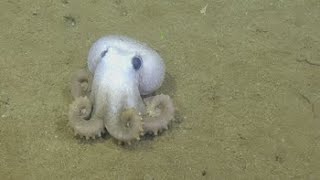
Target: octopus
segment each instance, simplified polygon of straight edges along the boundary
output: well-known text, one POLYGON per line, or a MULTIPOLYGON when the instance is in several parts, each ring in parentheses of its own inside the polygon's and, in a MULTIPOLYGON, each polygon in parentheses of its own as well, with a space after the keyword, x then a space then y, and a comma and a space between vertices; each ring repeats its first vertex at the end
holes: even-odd
POLYGON ((172 100, 169 96, 164 94, 154 95, 155 91, 161 86, 165 75, 165 67, 164 62, 158 53, 147 45, 125 36, 110 35, 98 39, 90 48, 87 60, 88 70, 80 70, 73 75, 71 82, 71 93, 73 97, 73 101, 69 109, 69 124, 74 131, 75 135, 89 139, 94 139, 107 132, 114 138, 121 142, 130 144, 146 134, 150 134, 157 135, 158 133, 168 129, 169 124, 174 118, 174 108, 172 100))

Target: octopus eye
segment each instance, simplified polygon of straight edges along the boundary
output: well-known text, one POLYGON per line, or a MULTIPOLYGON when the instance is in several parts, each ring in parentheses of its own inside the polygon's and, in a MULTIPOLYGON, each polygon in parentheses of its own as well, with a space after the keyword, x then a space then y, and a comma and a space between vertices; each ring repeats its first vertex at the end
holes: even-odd
POLYGON ((101 58, 103 58, 106 54, 108 51, 108 49, 104 50, 101 54, 101 58))
POLYGON ((135 70, 139 70, 142 64, 142 60, 141 57, 137 56, 134 56, 132 59, 132 63, 133 67, 135 70))

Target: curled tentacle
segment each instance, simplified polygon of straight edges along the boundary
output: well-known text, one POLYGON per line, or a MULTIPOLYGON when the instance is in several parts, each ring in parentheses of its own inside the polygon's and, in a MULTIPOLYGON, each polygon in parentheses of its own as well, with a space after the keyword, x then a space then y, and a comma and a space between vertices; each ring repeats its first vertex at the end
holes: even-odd
POLYGON ((160 94, 152 97, 145 98, 144 101, 146 104, 146 115, 144 115, 144 132, 153 132, 156 136, 158 133, 158 131, 161 131, 165 129, 168 129, 168 126, 171 120, 173 120, 174 116, 174 107, 171 98, 167 95, 160 94))
POLYGON ((91 76, 86 70, 82 69, 73 74, 71 81, 71 93, 74 99, 78 97, 81 97, 89 95, 91 88, 91 76))
POLYGON ((143 132, 143 124, 142 119, 138 112, 135 109, 131 108, 130 109, 126 109, 119 114, 111 117, 106 117, 105 122, 108 133, 116 139, 122 142, 128 143, 129 144, 134 140, 139 140, 140 136, 143 132))
POLYGON ((85 136, 87 139, 92 138, 94 139, 96 136, 101 137, 101 133, 105 132, 103 120, 102 118, 92 117, 91 116, 92 109, 92 105, 88 98, 86 96, 84 97, 80 97, 76 98, 72 104, 70 105, 69 114, 69 122, 70 126, 74 129, 76 135, 78 134, 81 136, 85 136))

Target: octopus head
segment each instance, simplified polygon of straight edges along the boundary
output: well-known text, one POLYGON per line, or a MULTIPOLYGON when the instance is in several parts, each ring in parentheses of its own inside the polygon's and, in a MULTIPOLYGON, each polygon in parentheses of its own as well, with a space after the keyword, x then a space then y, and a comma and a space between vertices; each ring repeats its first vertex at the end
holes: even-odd
POLYGON ((89 52, 88 59, 88 64, 89 70, 93 75, 96 70, 99 63, 104 60, 106 61, 107 70, 113 69, 119 71, 123 70, 130 71, 138 82, 139 91, 141 95, 146 95, 151 93, 158 89, 161 85, 164 79, 165 71, 165 66, 163 61, 159 54, 155 51, 146 45, 134 40, 127 37, 121 36, 108 36, 101 38, 94 43, 89 52))

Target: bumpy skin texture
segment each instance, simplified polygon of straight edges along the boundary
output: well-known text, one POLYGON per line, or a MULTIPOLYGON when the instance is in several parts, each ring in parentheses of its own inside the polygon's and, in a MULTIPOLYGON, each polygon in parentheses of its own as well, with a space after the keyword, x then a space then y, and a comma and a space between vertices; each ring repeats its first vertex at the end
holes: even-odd
POLYGON ((150 132, 157 134, 158 132, 168 128, 168 125, 174 116, 174 109, 172 101, 170 97, 166 95, 158 95, 142 99, 140 95, 147 95, 153 92, 159 88, 164 80, 165 68, 162 58, 156 52, 146 45, 124 36, 107 36, 101 38, 93 44, 89 52, 88 59, 88 68, 90 72, 80 71, 73 76, 71 84, 71 91, 75 101, 70 105, 69 116, 69 122, 75 133, 88 138, 94 138, 101 135, 106 129, 110 135, 122 142, 126 142, 130 143, 132 140, 139 139, 141 135, 150 132))

